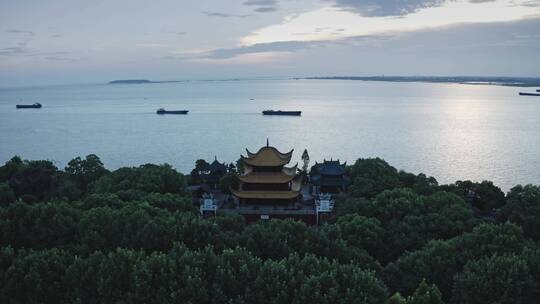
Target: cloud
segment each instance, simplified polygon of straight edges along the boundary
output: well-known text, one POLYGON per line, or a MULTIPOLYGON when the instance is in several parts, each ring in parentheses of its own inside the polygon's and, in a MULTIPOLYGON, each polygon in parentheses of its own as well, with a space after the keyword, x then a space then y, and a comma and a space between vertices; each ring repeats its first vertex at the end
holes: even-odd
POLYGON ((257 7, 252 11, 260 13, 265 13, 277 11, 278 7, 277 8, 278 4, 277 0, 248 0, 244 2, 243 1, 243 5, 248 6, 252 6, 257 7))
POLYGON ((13 47, 0 48, 0 56, 10 56, 33 57, 40 57, 46 59, 55 58, 57 59, 61 57, 65 58, 67 60, 68 58, 62 55, 69 55, 73 52, 63 51, 41 51, 37 49, 29 48, 26 45, 26 43, 17 43, 17 46, 13 47))
POLYGON ((189 60, 199 60, 203 59, 220 60, 230 59, 236 57, 250 54, 267 53, 287 53, 292 52, 309 47, 317 42, 291 41, 286 42, 280 42, 264 43, 248 46, 244 46, 233 48, 228 48, 216 49, 205 52, 193 53, 181 53, 162 57, 162 59, 189 60))
MULTIPOLYGON (((447 2, 451 2, 455 0, 326 0, 334 3, 334 6, 345 10, 354 12, 367 17, 404 16, 408 14, 414 13, 425 8, 436 7, 440 6, 447 2)), ((513 0, 514 5, 519 6, 536 7, 540 6, 540 0, 513 0)), ((467 0, 467 2, 478 4, 493 2, 497 0, 467 0)))
POLYGON ((63 35, 59 34, 53 34, 55 35, 51 35, 50 38, 60 38, 65 37, 63 35))
POLYGON ((335 6, 346 10, 355 12, 365 16, 373 17, 390 16, 398 16, 410 14, 422 9, 432 7, 439 6, 443 4, 446 0, 330 0, 335 2, 335 6))
POLYGON ((18 46, 16 47, 14 47, 0 48, 0 56, 9 56, 18 55, 26 53, 26 49, 24 47, 18 46))
POLYGON ((244 2, 243 5, 252 6, 274 6, 278 3, 277 2, 276 0, 248 0, 244 2))
POLYGON ((238 47, 238 48, 219 49, 213 50, 202 56, 203 58, 216 59, 226 59, 235 57, 241 55, 257 53, 280 52, 291 52, 306 48, 311 46, 315 44, 314 42, 294 41, 288 41, 284 42, 276 42, 256 44, 255 45, 238 47))
POLYGON ((269 63, 280 60, 287 57, 291 53, 285 52, 261 52, 259 53, 253 53, 241 54, 234 57, 222 59, 204 58, 200 58, 190 59, 189 62, 202 63, 208 63, 216 65, 245 65, 260 64, 269 63))
POLYGON ((182 35, 186 35, 187 33, 186 31, 170 30, 162 30, 161 33, 171 35, 176 35, 180 36, 182 35))
POLYGON ((140 43, 135 45, 136 47, 151 48, 161 48, 169 46, 167 44, 153 43, 140 43))
POLYGON ((44 57, 44 59, 54 61, 77 61, 77 59, 65 57, 51 56, 46 56, 48 57, 44 57))
POLYGON ((259 7, 254 10, 255 12, 264 13, 277 11, 277 7, 259 7))
POLYGON ((540 0, 523 0, 525 1, 516 0, 515 3, 517 5, 528 7, 540 7, 540 0))
MULTIPOLYGON (((373 34, 356 35, 331 39, 297 40, 266 42, 236 47, 215 49, 203 52, 176 54, 163 59, 190 60, 197 60, 206 59, 216 62, 220 60, 227 60, 251 54, 289 54, 301 51, 337 47, 371 48, 376 49, 383 45, 390 45, 395 41, 405 41, 413 36, 418 38, 427 37, 425 41, 437 40, 441 45, 444 40, 449 39, 455 42, 460 41, 461 45, 477 45, 471 34, 465 35, 469 29, 480 35, 486 36, 486 32, 496 36, 497 32, 491 33, 487 30, 491 27, 495 29, 510 27, 517 33, 526 32, 525 29, 521 30, 517 25, 521 25, 525 28, 540 23, 540 17, 529 21, 523 21, 491 22, 487 23, 446 25, 427 29, 402 31, 394 30, 373 34), (438 37, 440 33, 444 34, 442 38, 438 37)), ((535 39, 538 40, 538 34, 533 34, 515 37, 507 41, 489 41, 493 46, 508 45, 523 45, 535 39)), ((343 35, 344 29, 340 28, 314 28, 316 30, 334 35, 343 35)), ((424 42, 413 45, 409 45, 406 47, 421 47, 424 42)), ((300 32, 295 34, 299 37, 307 33, 300 32)), ((484 38, 484 46, 489 42, 484 38)))
POLYGON ((11 29, 6 31, 7 33, 16 34, 21 34, 30 36, 34 36, 35 34, 34 32, 25 30, 11 29))
POLYGON ((215 12, 203 11, 202 13, 207 16, 211 17, 228 18, 245 18, 251 16, 248 14, 241 15, 235 14, 223 13, 219 12, 215 12))
POLYGON ((392 35, 360 35, 358 36, 333 40, 296 41, 281 41, 266 43, 260 43, 252 45, 233 48, 228 48, 216 49, 201 53, 179 54, 163 57, 161 59, 192 60, 208 59, 215 61, 232 59, 240 56, 260 54, 280 54, 293 53, 301 50, 332 46, 347 45, 353 45, 371 40, 388 39, 392 35))

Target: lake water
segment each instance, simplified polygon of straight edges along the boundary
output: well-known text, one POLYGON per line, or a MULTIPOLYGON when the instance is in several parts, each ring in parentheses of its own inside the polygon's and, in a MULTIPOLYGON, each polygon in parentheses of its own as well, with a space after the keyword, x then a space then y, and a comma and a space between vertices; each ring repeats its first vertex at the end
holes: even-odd
POLYGON ((126 85, 100 84, 0 89, 0 163, 16 155, 29 159, 51 159, 62 169, 71 158, 94 153, 111 169, 147 163, 167 163, 188 174, 197 158, 213 160, 215 154, 220 161, 234 162, 247 148, 254 152, 268 141, 282 151, 296 150, 292 160, 300 162, 301 153, 306 147, 313 162, 333 158, 352 163, 356 158, 381 157, 397 168, 416 173, 422 172, 435 177, 442 184, 461 179, 491 180, 505 190, 518 183, 540 183, 540 97, 518 97, 517 92, 525 89, 510 87, 450 84, 373 82, 337 80, 245 80, 239 81, 196 81, 177 83, 126 85), (261 111, 267 109, 302 110, 302 117, 261 116, 261 111), (191 110, 189 115, 156 115, 155 110, 160 107, 191 110), (43 109, 16 110, 14 106, 22 100, 27 103, 42 102, 43 109))

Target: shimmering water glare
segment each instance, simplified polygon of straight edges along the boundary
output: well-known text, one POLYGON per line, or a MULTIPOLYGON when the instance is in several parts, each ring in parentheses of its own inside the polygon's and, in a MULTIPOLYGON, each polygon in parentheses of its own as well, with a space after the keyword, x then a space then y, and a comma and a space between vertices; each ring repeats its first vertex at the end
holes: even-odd
POLYGON ((492 180, 506 191, 516 184, 540 183, 540 97, 518 96, 518 91, 527 89, 511 87, 450 84, 373 82, 333 80, 247 80, 243 81, 194 81, 178 83, 123 85, 100 84, 0 89, 0 161, 5 162, 15 155, 28 159, 51 159, 62 169, 71 158, 94 153, 111 169, 148 163, 168 163, 184 173, 189 173, 197 158, 212 160, 216 154, 220 161, 231 162, 237 160, 245 148, 255 151, 268 141, 282 151, 296 149, 292 160, 299 162, 303 150, 307 148, 313 162, 332 158, 353 163, 357 158, 382 157, 398 169, 435 176, 440 183, 449 183, 461 179, 492 180), (302 110, 302 117, 262 116, 261 111, 267 109, 302 110), (189 115, 156 115, 155 110, 161 107, 172 110, 188 109, 189 115), (43 103, 43 109, 16 110, 15 103, 43 103))

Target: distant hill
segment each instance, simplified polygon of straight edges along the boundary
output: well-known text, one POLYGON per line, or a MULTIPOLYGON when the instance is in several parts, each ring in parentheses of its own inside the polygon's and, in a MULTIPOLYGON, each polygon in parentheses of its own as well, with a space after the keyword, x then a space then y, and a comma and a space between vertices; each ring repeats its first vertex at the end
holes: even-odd
POLYGON ((138 79, 133 79, 131 80, 114 80, 109 82, 109 84, 138 84, 151 83, 151 81, 150 80, 138 79))

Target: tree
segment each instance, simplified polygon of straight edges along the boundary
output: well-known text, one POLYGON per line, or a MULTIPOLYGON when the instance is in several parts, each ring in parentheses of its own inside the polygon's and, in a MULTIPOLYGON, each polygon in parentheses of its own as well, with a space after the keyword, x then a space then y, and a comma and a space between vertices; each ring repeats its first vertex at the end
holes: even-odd
POLYGON ((202 176, 206 171, 206 170, 209 165, 204 159, 198 159, 195 164, 195 168, 191 171, 189 183, 193 185, 202 183, 202 176))
POLYGON ((144 196, 137 198, 139 199, 133 203, 146 203, 153 207, 163 209, 172 212, 182 212, 197 213, 200 211, 194 206, 190 197, 186 195, 182 195, 169 193, 151 193, 144 196))
POLYGON ((84 160, 78 157, 69 161, 68 166, 65 167, 65 171, 71 179, 73 179, 83 195, 87 192, 88 186, 92 183, 98 180, 99 178, 108 173, 98 156, 91 154, 86 156, 84 160))
POLYGON ((506 203, 505 196, 501 189, 493 184, 491 181, 483 181, 478 183, 467 180, 465 181, 458 181, 453 184, 441 186, 441 189, 446 191, 455 193, 465 199, 474 207, 482 211, 489 211, 503 207, 506 203))
POLYGON ((4 182, 0 182, 0 206, 4 206, 9 204, 15 201, 15 195, 13 191, 9 186, 8 184, 4 182))
POLYGON ((334 213, 338 216, 342 216, 350 214, 361 214, 364 209, 365 211, 365 204, 369 204, 369 201, 365 198, 359 197, 361 198, 352 197, 342 194, 337 196, 335 200, 334 213))
POLYGON ((465 266, 462 272, 456 276, 453 291, 453 303, 473 304, 494 303, 529 303, 528 298, 530 294, 534 289, 534 283, 529 271, 526 261, 520 257, 515 255, 494 255, 492 256, 470 261, 465 266))
POLYGON ((24 163, 22 159, 18 156, 14 156, 2 166, 0 168, 0 182, 8 182, 11 177, 19 175, 22 171, 24 166, 24 163))
POLYGON ((291 220, 272 220, 268 222, 262 222, 247 226, 243 233, 243 241, 242 245, 255 255, 264 259, 270 258, 277 259, 287 257, 290 253, 302 251, 304 243, 304 236, 309 228, 304 223, 291 220))
POLYGON ((231 175, 236 176, 238 175, 238 172, 236 167, 233 163, 229 163, 227 167, 227 173, 231 175))
POLYGON ((463 200, 455 195, 442 192, 437 192, 429 196, 421 196, 406 188, 383 191, 373 199, 360 202, 355 207, 358 214, 377 219, 385 229, 382 238, 383 249, 378 250, 378 258, 383 264, 394 260, 407 250, 416 250, 433 239, 447 239, 458 235, 470 229, 475 223, 472 213, 463 200))
POLYGON ((366 250, 371 256, 380 256, 384 255, 385 246, 383 244, 385 231, 381 226, 381 222, 376 219, 358 215, 352 214, 340 217, 334 225, 327 225, 322 228, 324 233, 333 239, 343 239, 350 248, 361 248, 366 250))
POLYGON ((509 221, 516 223, 522 227, 526 236, 540 241, 540 236, 538 232, 540 231, 540 186, 528 185, 524 186, 518 185, 511 189, 507 196, 507 205, 501 209, 498 221, 502 222, 509 221))
POLYGON ((72 246, 75 241, 78 237, 77 227, 81 214, 80 210, 73 208, 68 203, 52 201, 44 203, 31 205, 21 202, 16 202, 11 204, 7 207, 0 209, 0 245, 10 245, 16 248, 30 248, 39 249, 59 247, 64 248, 72 246))
POLYGON ((407 304, 407 300, 398 292, 397 292, 384 303, 387 304, 407 304))
POLYGON ((242 159, 243 158, 239 158, 236 162, 236 170, 238 175, 242 175, 244 172, 244 163, 242 159))
POLYGON ((423 248, 403 254, 396 262, 392 267, 387 266, 389 280, 398 291, 405 293, 411 293, 420 282, 424 279, 437 285, 443 295, 444 299, 450 299, 452 292, 452 282, 455 275, 459 273, 467 262, 496 255, 518 254, 522 253, 527 243, 520 228, 513 224, 507 223, 502 225, 482 224, 474 228, 472 232, 468 232, 461 235, 445 241, 437 240, 432 240, 423 248))
POLYGON ((30 161, 23 161, 18 157, 14 157, 0 168, 1 181, 7 182, 13 191, 16 197, 23 198, 23 200, 32 201, 41 201, 49 199, 59 171, 58 170, 51 161, 42 160, 30 161))
POLYGON ((173 169, 170 165, 166 164, 160 165, 146 164, 141 166, 129 168, 125 167, 114 171, 109 174, 103 176, 94 183, 92 188, 91 193, 119 193, 123 191, 138 191, 137 197, 143 194, 156 192, 159 193, 174 193, 181 194, 185 193, 186 183, 184 176, 173 169))
POLYGON ((65 272, 74 259, 73 255, 61 250, 55 249, 50 250, 38 251, 30 251, 20 250, 16 252, 16 257, 12 261, 11 265, 5 270, 5 277, 8 280, 0 286, 0 297, 9 303, 66 303, 70 302, 67 298, 67 285, 64 280, 65 272))
POLYGON ((398 176, 402 187, 411 188, 415 192, 419 194, 428 195, 433 193, 438 190, 438 184, 437 180, 433 177, 427 177, 425 174, 421 173, 417 175, 403 171, 399 171, 398 176))
POLYGON ((118 247, 136 249, 141 249, 149 251, 166 251, 171 249, 173 243, 177 238, 179 228, 175 222, 174 214, 162 209, 152 207, 147 204, 141 203, 139 204, 131 204, 119 209, 112 209, 107 207, 95 208, 86 211, 80 221, 78 227, 83 252, 92 252, 98 250, 109 251, 118 247))
POLYGON ((220 179, 219 184, 219 188, 222 193, 230 194, 230 189, 232 188, 236 188, 238 185, 238 181, 236 176, 231 174, 227 174, 220 179))
POLYGON ((351 166, 350 171, 351 179, 353 182, 350 188, 350 192, 353 196, 370 198, 380 193, 385 190, 392 189, 400 187, 400 182, 398 176, 398 172, 395 168, 391 166, 385 161, 379 158, 369 158, 367 159, 359 159, 351 166))
POLYGON ((407 299, 407 304, 444 304, 441 293, 440 292, 436 285, 429 286, 424 279, 419 285, 412 296, 407 299))
POLYGON ((77 184, 73 179, 69 177, 69 175, 64 172, 59 172, 54 184, 53 189, 51 196, 54 198, 61 199, 69 201, 75 201, 81 198, 83 194, 80 188, 77 184))

